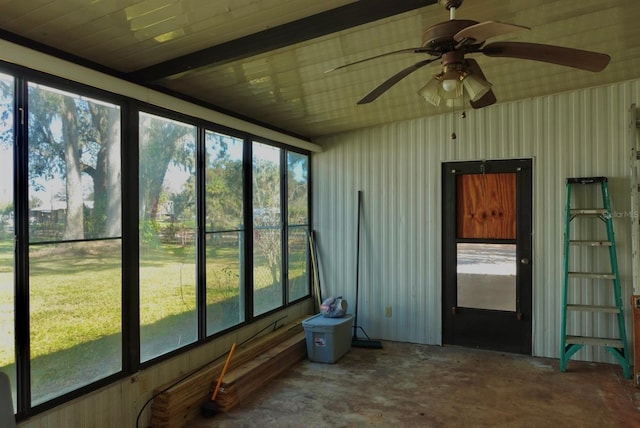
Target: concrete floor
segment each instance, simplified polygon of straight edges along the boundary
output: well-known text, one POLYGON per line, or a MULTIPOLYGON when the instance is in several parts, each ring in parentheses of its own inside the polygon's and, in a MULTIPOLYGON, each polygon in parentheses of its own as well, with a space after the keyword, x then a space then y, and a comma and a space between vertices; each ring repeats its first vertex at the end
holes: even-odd
POLYGON ((305 360, 255 394, 252 399, 236 407, 230 412, 195 421, 190 427, 280 427, 331 428, 364 426, 381 427, 596 427, 640 427, 640 389, 635 388, 631 380, 624 380, 620 366, 569 361, 567 373, 559 373, 557 360, 454 347, 443 347, 384 342, 384 350, 353 348, 335 364, 316 363, 305 360))

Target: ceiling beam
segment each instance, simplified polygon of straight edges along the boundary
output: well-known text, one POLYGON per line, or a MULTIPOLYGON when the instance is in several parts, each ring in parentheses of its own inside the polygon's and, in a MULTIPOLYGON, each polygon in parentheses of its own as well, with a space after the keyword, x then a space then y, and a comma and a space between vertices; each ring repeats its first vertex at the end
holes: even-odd
POLYGON ((340 7, 249 35, 163 62, 129 73, 130 79, 143 84, 147 84, 201 67, 211 65, 219 65, 260 54, 367 23, 431 5, 437 3, 437 0, 405 0, 401 1, 379 0, 360 0, 340 7))

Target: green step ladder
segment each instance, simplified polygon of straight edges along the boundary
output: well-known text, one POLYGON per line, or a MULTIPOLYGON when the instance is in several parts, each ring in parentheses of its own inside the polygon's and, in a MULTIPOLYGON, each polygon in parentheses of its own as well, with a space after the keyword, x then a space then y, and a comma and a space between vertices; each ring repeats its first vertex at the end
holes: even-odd
POLYGON ((566 182, 566 204, 564 246, 564 270, 560 351, 560 371, 565 372, 569 358, 586 345, 595 346, 602 346, 611 353, 622 367, 625 378, 631 379, 631 370, 626 332, 614 234, 607 177, 583 177, 581 178, 568 178, 566 182), (567 335, 567 315, 568 311, 579 311, 593 314, 602 313, 615 315, 617 319, 618 331, 618 338, 610 338, 573 335, 567 335), (608 248, 611 272, 582 272, 570 271, 569 263, 570 249, 574 246, 595 248, 604 247, 608 248), (581 303, 568 303, 568 287, 577 287, 585 279, 601 282, 603 287, 612 284, 615 306, 592 305, 581 303), (579 217, 597 218, 605 223, 607 240, 575 240, 570 237, 570 222, 579 217), (597 185, 600 185, 603 208, 571 209, 572 186, 597 185))

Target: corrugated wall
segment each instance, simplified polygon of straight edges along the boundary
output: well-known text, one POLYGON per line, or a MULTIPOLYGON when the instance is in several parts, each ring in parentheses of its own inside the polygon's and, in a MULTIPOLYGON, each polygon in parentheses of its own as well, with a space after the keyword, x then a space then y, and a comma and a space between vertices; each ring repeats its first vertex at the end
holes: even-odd
MULTIPOLYGON (((431 344, 441 344, 441 168, 443 161, 527 158, 534 159, 533 353, 537 356, 558 357, 562 275, 563 213, 565 202, 565 178, 572 176, 609 176, 620 271, 630 338, 631 258, 629 185, 628 110, 631 104, 640 101, 640 80, 614 85, 493 106, 478 111, 468 110, 465 119, 458 112, 333 136, 317 141, 325 150, 312 156, 313 178, 314 228, 317 232, 322 278, 323 295, 341 295, 347 298, 352 313, 355 305, 356 260, 357 190, 363 191, 360 257, 360 296, 358 304, 358 322, 372 338, 431 344), (385 316, 386 307, 391 307, 391 317, 385 316)), ((593 324, 585 317, 577 319, 595 334, 616 334, 615 325, 601 317, 593 324)), ((579 359, 613 362, 606 350, 587 347, 573 357, 579 359)), ((588 286, 572 297, 593 297, 600 303, 609 297, 588 286)), ((601 263, 585 253, 575 263, 601 263)), ((594 225, 593 233, 605 228, 600 225, 594 225)))

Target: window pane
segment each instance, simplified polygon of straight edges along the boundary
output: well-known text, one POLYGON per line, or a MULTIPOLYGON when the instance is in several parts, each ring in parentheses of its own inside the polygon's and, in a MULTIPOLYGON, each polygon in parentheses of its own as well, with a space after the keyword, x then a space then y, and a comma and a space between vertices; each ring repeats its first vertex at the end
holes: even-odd
POLYGON ((120 107, 31 83, 29 89, 29 177, 30 241, 35 242, 110 237, 119 237, 121 233, 120 150, 120 107))
POLYGON ((91 238, 118 238, 121 232, 120 139, 120 108, 114 105, 32 83, 28 86, 29 108, 28 127, 29 133, 28 162, 29 226, 30 244, 29 265, 31 388, 33 405, 40 403, 120 371, 122 358, 121 339, 122 312, 121 249, 120 239, 91 242, 91 238))
POLYGON ((206 253, 206 303, 207 335, 211 335, 243 322, 245 318, 245 305, 243 269, 244 264, 243 187, 243 140, 206 130, 206 162, 205 195, 207 244, 206 253))
POLYGON ((243 140, 214 132, 206 131, 206 154, 207 158, 206 183, 206 225, 207 231, 226 231, 243 229, 242 225, 243 219, 243 140))
POLYGON ((458 306, 473 308, 512 311, 516 311, 516 244, 492 244, 458 243, 457 248, 457 290, 458 306))
POLYGON ((253 209, 254 245, 253 263, 254 281, 254 315, 258 315, 279 307, 283 305, 282 274, 282 267, 281 260, 282 248, 280 188, 280 160, 281 150, 275 147, 253 142, 253 209))
POLYGON ((308 224, 308 156, 292 152, 288 152, 287 156, 288 180, 287 184, 288 194, 288 221, 289 225, 304 225, 308 224))
POLYGON ((291 302, 308 295, 310 291, 309 287, 308 244, 308 156, 291 152, 287 152, 287 186, 288 200, 287 204, 288 212, 288 241, 287 245, 288 257, 288 301, 291 302))
POLYGON ((30 281, 30 320, 32 400, 35 405, 98 380, 121 370, 122 350, 121 325, 122 321, 121 276, 121 240, 99 241, 41 245, 31 245, 29 255, 30 281))
POLYGON ((140 117, 139 212, 140 248, 140 312, 141 360, 145 361, 179 348, 197 340, 196 282, 196 250, 195 153, 196 127, 141 112, 140 117))
POLYGON ((245 303, 242 270, 244 263, 243 242, 244 232, 227 232, 223 233, 207 234, 207 263, 206 268, 207 334, 211 335, 243 322, 245 318, 244 311, 245 303))
POLYGON ((13 193, 13 117, 14 83, 12 76, 0 74, 0 231, 0 370, 10 377, 15 410, 17 408, 16 397, 15 367, 14 306, 14 216, 13 193))
POLYGON ((293 301, 306 296, 310 293, 309 271, 307 263, 309 258, 308 253, 309 248, 307 235, 307 227, 303 228, 289 228, 288 245, 288 269, 289 291, 289 302, 293 301))

